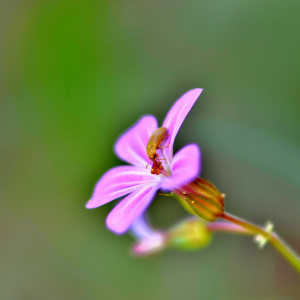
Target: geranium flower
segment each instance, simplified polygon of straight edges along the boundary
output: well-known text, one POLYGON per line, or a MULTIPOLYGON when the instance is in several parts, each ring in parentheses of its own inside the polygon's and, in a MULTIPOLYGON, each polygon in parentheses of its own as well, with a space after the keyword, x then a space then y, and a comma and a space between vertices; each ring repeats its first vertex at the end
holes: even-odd
MULTIPOLYGON (((211 241, 213 231, 222 231, 228 230, 228 225, 227 222, 210 223, 200 218, 195 217, 195 216, 184 219, 174 226, 164 231, 152 228, 147 216, 145 214, 138 217, 132 224, 130 228, 130 233, 136 240, 131 249, 132 254, 136 256, 148 256, 162 251, 167 248, 175 248, 189 251, 194 250, 198 250, 208 245, 211 241)), ((236 232, 236 227, 240 234, 243 232, 239 226, 232 224, 228 224, 236 226, 231 228, 232 232, 236 232)))
POLYGON ((128 195, 111 211, 106 220, 107 227, 117 234, 121 234, 127 231, 134 220, 141 216, 150 204, 154 197, 157 190, 161 188, 165 190, 174 190, 192 181, 198 176, 201 166, 199 146, 192 144, 188 145, 183 148, 173 157, 173 146, 175 138, 186 116, 201 93, 203 89, 198 88, 187 92, 180 98, 175 103, 168 113, 163 123, 162 127, 167 128, 167 136, 164 142, 165 148, 158 150, 159 156, 165 159, 162 163, 164 169, 161 175, 151 174, 151 166, 153 162, 147 157, 146 147, 150 137, 158 127, 157 121, 154 116, 144 116, 134 125, 119 137, 114 147, 116 155, 122 160, 133 165, 115 167, 104 174, 95 187, 91 200, 86 204, 86 208, 94 208, 98 207, 123 196, 128 195), (150 164, 150 168, 146 168, 150 164))

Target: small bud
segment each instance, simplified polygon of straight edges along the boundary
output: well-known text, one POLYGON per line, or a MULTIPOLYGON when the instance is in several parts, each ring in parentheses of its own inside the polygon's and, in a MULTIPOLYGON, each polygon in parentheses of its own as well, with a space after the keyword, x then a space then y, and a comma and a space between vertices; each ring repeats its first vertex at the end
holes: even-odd
POLYGON ((212 234, 206 227, 206 223, 204 220, 197 218, 190 218, 182 222, 170 230, 168 231, 169 235, 168 241, 170 246, 184 250, 196 250, 205 246, 209 244, 212 238, 212 234))
POLYGON ((181 199, 181 203, 187 210, 191 212, 195 215, 204 219, 208 221, 213 222, 221 215, 224 213, 224 199, 225 195, 220 193, 214 185, 207 181, 201 178, 197 178, 195 181, 187 185, 182 188, 181 193, 176 193, 181 199))
POLYGON ((260 249, 264 248, 264 247, 267 243, 271 236, 272 232, 274 228, 274 224, 270 221, 268 221, 265 226, 265 230, 268 234, 269 232, 269 238, 265 237, 261 235, 257 235, 254 237, 254 241, 258 246, 260 249))

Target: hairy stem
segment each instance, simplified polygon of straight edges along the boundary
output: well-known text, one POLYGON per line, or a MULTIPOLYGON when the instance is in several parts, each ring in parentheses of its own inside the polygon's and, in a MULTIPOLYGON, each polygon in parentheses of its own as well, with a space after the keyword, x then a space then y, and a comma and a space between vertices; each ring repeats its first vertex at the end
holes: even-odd
POLYGON ((221 221, 215 221, 217 222, 209 223, 206 226, 206 227, 209 231, 216 232, 232 233, 236 234, 249 235, 253 235, 253 232, 246 229, 240 226, 226 221, 227 222, 221 221))
POLYGON ((268 239, 268 240, 273 246, 300 274, 300 259, 297 253, 280 238, 275 232, 270 232, 272 233, 267 232, 263 229, 245 220, 239 218, 227 213, 223 213, 220 217, 228 221, 238 225, 253 233, 254 234, 258 234, 268 239))

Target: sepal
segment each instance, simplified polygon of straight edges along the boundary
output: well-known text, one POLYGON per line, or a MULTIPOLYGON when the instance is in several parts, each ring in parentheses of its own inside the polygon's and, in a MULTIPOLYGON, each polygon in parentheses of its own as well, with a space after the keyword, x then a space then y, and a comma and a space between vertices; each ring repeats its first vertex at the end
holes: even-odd
POLYGON ((188 211, 201 218, 209 222, 213 222, 224 213, 224 199, 225 195, 220 193, 219 191, 213 184, 202 178, 197 178, 196 180, 177 191, 177 197, 180 197, 180 202, 188 211))

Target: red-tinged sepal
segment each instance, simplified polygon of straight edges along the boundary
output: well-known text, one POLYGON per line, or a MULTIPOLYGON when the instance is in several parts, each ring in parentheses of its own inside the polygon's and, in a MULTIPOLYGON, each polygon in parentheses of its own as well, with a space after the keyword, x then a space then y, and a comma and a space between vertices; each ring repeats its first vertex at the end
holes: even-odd
POLYGON ((195 181, 187 185, 176 191, 177 196, 180 197, 180 202, 187 210, 195 215, 208 221, 213 222, 224 213, 224 199, 225 195, 220 193, 218 189, 211 183, 202 178, 197 178, 195 181))

